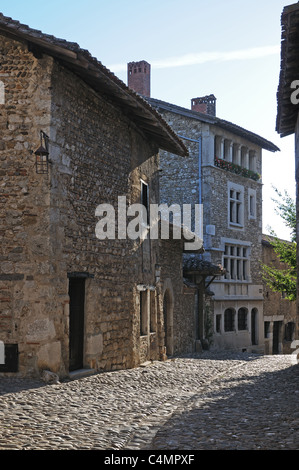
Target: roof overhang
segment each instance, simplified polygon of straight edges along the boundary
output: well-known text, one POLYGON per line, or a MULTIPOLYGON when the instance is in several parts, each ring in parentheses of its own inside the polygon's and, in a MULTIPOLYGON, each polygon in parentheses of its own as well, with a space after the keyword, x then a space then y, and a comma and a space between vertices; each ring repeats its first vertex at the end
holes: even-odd
POLYGON ((200 121, 208 124, 213 125, 225 130, 245 139, 250 142, 255 144, 260 147, 266 150, 273 152, 280 151, 280 150, 276 145, 264 138, 231 122, 227 121, 211 115, 192 110, 159 100, 151 98, 145 98, 151 105, 161 112, 165 111, 181 115, 182 116, 200 121))
POLYGON ((201 275, 206 277, 211 276, 220 276, 225 274, 226 271, 221 264, 216 265, 197 256, 189 256, 184 258, 183 263, 183 269, 184 275, 191 275, 196 274, 201 275))
POLYGON ((31 50, 38 50, 53 57, 77 75, 97 92, 108 97, 110 101, 116 104, 120 107, 123 113, 139 127, 148 138, 155 143, 158 147, 170 152, 182 156, 188 156, 188 151, 184 144, 171 128, 164 120, 141 96, 130 89, 108 69, 104 66, 86 50, 80 48, 78 44, 59 39, 31 28, 3 15, 0 12, 0 33, 4 34, 14 39, 27 42, 28 46, 31 50))
POLYGON ((284 7, 281 17, 281 25, 282 29, 281 40, 281 63, 278 90, 277 93, 277 106, 276 131, 283 137, 290 135, 294 133, 299 109, 299 104, 293 104, 291 100, 291 94, 295 91, 291 86, 292 82, 299 79, 299 3, 284 7))

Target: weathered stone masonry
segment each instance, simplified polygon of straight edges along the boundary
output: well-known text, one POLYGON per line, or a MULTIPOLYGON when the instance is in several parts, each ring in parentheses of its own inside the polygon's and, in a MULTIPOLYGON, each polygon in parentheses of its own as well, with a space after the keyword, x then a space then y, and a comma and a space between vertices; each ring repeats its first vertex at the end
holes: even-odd
MULTIPOLYGON (((216 98, 212 95, 191 100, 191 110, 152 98, 145 98, 159 112, 185 143, 189 151, 189 159, 180 159, 168 152, 162 151, 160 160, 161 174, 161 201, 166 203, 187 204, 203 204, 203 235, 205 252, 202 257, 202 261, 210 263, 210 268, 223 265, 226 271, 225 276, 203 276, 201 272, 201 258, 188 262, 188 277, 196 283, 200 280, 199 290, 203 290, 203 278, 207 279, 206 284, 213 282, 211 294, 205 296, 198 305, 198 331, 195 338, 206 344, 206 332, 209 321, 204 321, 205 312, 210 311, 212 319, 211 330, 213 347, 264 351, 263 290, 260 265, 262 254, 262 183, 260 179, 262 164, 262 147, 273 152, 279 150, 276 146, 259 136, 228 122, 216 117, 216 98)), ((135 86, 129 75, 129 85, 135 86)), ((193 224, 192 230, 197 230, 193 224)))
POLYGON ((47 232, 50 224, 49 203, 49 193, 50 181, 48 177, 40 177, 35 172, 35 159, 32 151, 37 148, 39 142, 38 127, 48 131, 50 126, 50 117, 51 97, 49 88, 52 65, 52 61, 48 56, 38 61, 24 44, 1 37, 1 78, 5 85, 5 104, 1 106, 1 148, 0 152, 1 166, 1 270, 0 274, 1 292, 1 335, 5 343, 19 344, 20 363, 27 356, 26 361, 30 369, 35 349, 40 342, 41 356, 47 352, 43 348, 43 339, 56 336, 54 324, 56 318, 43 318, 40 312, 47 312, 49 305, 48 299, 51 295, 44 283, 45 277, 51 271, 47 254, 50 248, 47 232), (18 339, 22 336, 24 340, 19 343, 18 339), (41 332, 37 341, 37 331, 41 332))
MULTIPOLYGON (((248 149, 255 154, 255 172, 261 172, 261 148, 252 142, 231 132, 225 131, 213 123, 210 117, 150 98, 150 103, 157 108, 164 118, 185 141, 189 151, 189 158, 183 160, 166 152, 161 152, 161 201, 168 203, 173 202, 179 204, 203 204, 203 231, 205 252, 203 257, 214 265, 224 265, 225 244, 231 241, 236 246, 247 246, 250 262, 247 280, 231 282, 217 275, 212 287, 214 295, 211 303, 208 296, 204 301, 205 305, 209 305, 214 317, 214 326, 213 347, 228 348, 251 348, 252 344, 250 333, 252 329, 250 312, 254 309, 259 313, 256 329, 258 337, 256 341, 262 349, 263 339, 263 325, 262 306, 263 300, 262 281, 260 273, 260 263, 262 256, 262 181, 256 181, 215 166, 215 157, 225 160, 224 147, 217 146, 217 139, 220 134, 228 141, 248 149), (233 227, 229 220, 229 186, 241 188, 242 194, 242 223, 233 227), (224 332, 224 311, 231 307, 236 313, 241 307, 247 310, 247 322, 245 331, 237 331, 237 313, 235 317, 233 331, 224 332), (252 193, 254 197, 254 216, 249 214, 249 200, 252 193), (221 317, 221 334, 216 329, 216 315, 221 317)), ((201 342, 204 340, 204 320, 199 320, 202 324, 200 335, 201 342)), ((258 347, 254 343, 253 348, 258 347)))
MULTIPOLYGON (((132 367, 148 359, 160 359, 165 357, 165 339, 163 313, 163 266, 160 259, 158 240, 104 239, 96 239, 95 228, 97 221, 95 210, 99 204, 110 203, 117 209, 118 196, 125 196, 127 205, 141 201, 141 179, 148 187, 150 203, 159 203, 158 150, 160 146, 178 149, 178 153, 185 154, 186 148, 161 118, 144 102, 138 98, 100 66, 83 53, 74 70, 87 60, 95 69, 93 80, 88 76, 89 84, 66 66, 64 60, 75 61, 75 56, 82 53, 78 46, 35 33, 23 26, 17 41, 2 31, 0 38, 1 79, 5 86, 5 102, 0 109, 1 117, 0 168, 1 175, 0 198, 1 203, 0 214, 1 256, 0 277, 0 339, 7 346, 15 346, 19 374, 35 375, 47 368, 61 376, 67 375, 71 366, 70 341, 72 299, 70 289, 72 285, 84 286, 84 321, 81 327, 82 339, 82 366, 96 370, 132 367), (49 171, 43 175, 36 172, 34 152, 39 146, 40 130, 49 136, 49 171), (149 301, 146 322, 154 318, 150 329, 141 334, 141 293, 144 288, 149 301), (21 37, 25 33, 31 35, 34 43, 38 35, 38 47, 21 37), (102 79, 102 94, 92 87, 102 79), (50 48, 51 54, 44 53, 50 48)), ((10 20, 4 19, 4 29, 9 28, 10 20)))

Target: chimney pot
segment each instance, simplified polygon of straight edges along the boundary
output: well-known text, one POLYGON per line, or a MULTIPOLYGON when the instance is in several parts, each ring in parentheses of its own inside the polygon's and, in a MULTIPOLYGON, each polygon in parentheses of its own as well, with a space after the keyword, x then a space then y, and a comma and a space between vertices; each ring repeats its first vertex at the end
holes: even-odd
POLYGON ((214 116, 216 116, 216 98, 212 93, 211 95, 207 95, 203 97, 193 98, 191 101, 191 110, 214 116))

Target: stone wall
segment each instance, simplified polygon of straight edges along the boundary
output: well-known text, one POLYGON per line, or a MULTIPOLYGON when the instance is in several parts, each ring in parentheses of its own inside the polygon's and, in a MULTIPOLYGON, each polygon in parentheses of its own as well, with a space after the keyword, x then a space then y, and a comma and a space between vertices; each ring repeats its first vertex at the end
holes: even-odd
MULTIPOLYGON (((251 329, 254 325, 251 321, 251 313, 258 311, 258 316, 256 322, 256 333, 258 337, 258 345, 254 345, 254 349, 262 349, 264 340, 263 327, 263 291, 260 271, 262 230, 262 183, 215 166, 214 157, 224 158, 223 154, 216 155, 215 137, 220 136, 240 146, 245 146, 256 154, 255 171, 261 173, 261 149, 255 144, 238 135, 226 131, 214 125, 203 122, 186 113, 177 110, 171 111, 158 104, 158 109, 164 118, 177 134, 181 136, 189 150, 189 157, 183 160, 165 152, 161 152, 160 166, 161 170, 161 201, 169 204, 203 204, 203 235, 205 252, 203 258, 215 264, 223 264, 225 245, 230 242, 235 245, 247 247, 249 256, 248 276, 246 280, 234 281, 218 278, 214 279, 211 289, 214 293, 211 304, 214 321, 214 347, 243 349, 252 347, 251 329), (248 312, 247 325, 246 331, 238 331, 237 327, 231 332, 216 333, 215 329, 216 315, 223 315, 226 308, 234 308, 237 313, 239 308, 246 308, 248 312), (237 186, 241 188, 243 201, 242 208, 243 218, 242 225, 233 227, 229 220, 229 202, 230 186, 237 186), (249 198, 254 194, 254 215, 249 213, 249 198)), ((192 229, 196 229, 193 224, 192 229)))
POLYGON ((207 217, 204 224, 205 230, 205 248, 211 253, 211 261, 214 263, 223 263, 222 255, 223 251, 223 239, 233 239, 246 242, 250 242, 250 272, 251 282, 255 284, 261 284, 260 264, 261 256, 261 246, 262 228, 261 224, 262 216, 262 186, 260 182, 256 182, 244 177, 239 176, 225 170, 213 167, 205 167, 203 170, 203 199, 204 213, 207 217), (244 190, 244 226, 239 229, 233 229, 229 227, 228 218, 228 184, 231 183, 241 186, 244 190), (248 202, 250 189, 254 191, 256 195, 256 218, 250 219, 248 211, 248 202), (215 227, 215 235, 209 235, 206 228, 211 225, 215 227))
POLYGON ((1 37, 1 78, 5 85, 5 103, 0 109, 3 133, 0 145, 1 179, 0 208, 1 258, 0 285, 1 299, 1 341, 19 346, 19 373, 35 375, 43 369, 49 369, 63 377, 69 373, 69 278, 76 275, 85 276, 84 336, 83 367, 107 370, 132 367, 149 358, 159 358, 162 347, 160 334, 144 346, 140 334, 140 306, 137 285, 142 284, 154 285, 158 242, 123 239, 98 240, 95 234, 97 219, 95 212, 98 204, 111 203, 117 211, 118 196, 126 196, 126 203, 140 202, 141 178, 149 184, 150 202, 158 202, 158 149, 151 144, 121 110, 97 94, 73 74, 46 55, 35 58, 26 45, 1 37), (50 168, 48 174, 36 174, 34 152, 39 145, 40 129, 50 137, 50 168))
POLYGON ((195 327, 196 303, 197 289, 184 283, 183 277, 182 256, 183 240, 161 240, 160 260, 161 268, 161 292, 162 310, 163 308, 163 300, 167 297, 166 305, 164 305, 163 319, 166 324, 162 330, 166 334, 165 342, 167 355, 173 355, 193 352, 195 349, 195 327), (165 322, 165 315, 167 317, 165 322))
POLYGON ((0 151, 0 174, 1 178, 0 197, 0 235, 1 239, 0 290, 0 322, 1 340, 8 344, 18 344, 20 371, 23 372, 25 367, 30 372, 35 368, 36 350, 40 348, 41 358, 47 357, 48 352, 45 346, 49 337, 59 347, 55 341, 56 335, 53 317, 43 315, 49 310, 51 293, 46 280, 50 272, 49 257, 49 241, 48 232, 50 223, 49 204, 49 192, 50 182, 49 177, 36 174, 34 152, 40 144, 39 137, 40 128, 49 133, 51 100, 50 87, 51 83, 52 59, 48 57, 37 59, 29 52, 26 45, 1 36, 0 41, 0 78, 5 88, 4 103, 0 105, 1 134, 0 151))

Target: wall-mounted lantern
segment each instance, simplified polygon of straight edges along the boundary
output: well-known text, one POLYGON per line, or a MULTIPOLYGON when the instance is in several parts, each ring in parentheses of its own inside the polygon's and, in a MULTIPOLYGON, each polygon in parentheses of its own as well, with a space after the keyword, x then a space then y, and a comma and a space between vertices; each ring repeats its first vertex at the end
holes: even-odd
POLYGON ((40 147, 35 151, 36 159, 36 172, 39 174, 47 174, 49 169, 49 152, 48 148, 49 138, 43 131, 40 131, 40 147))

